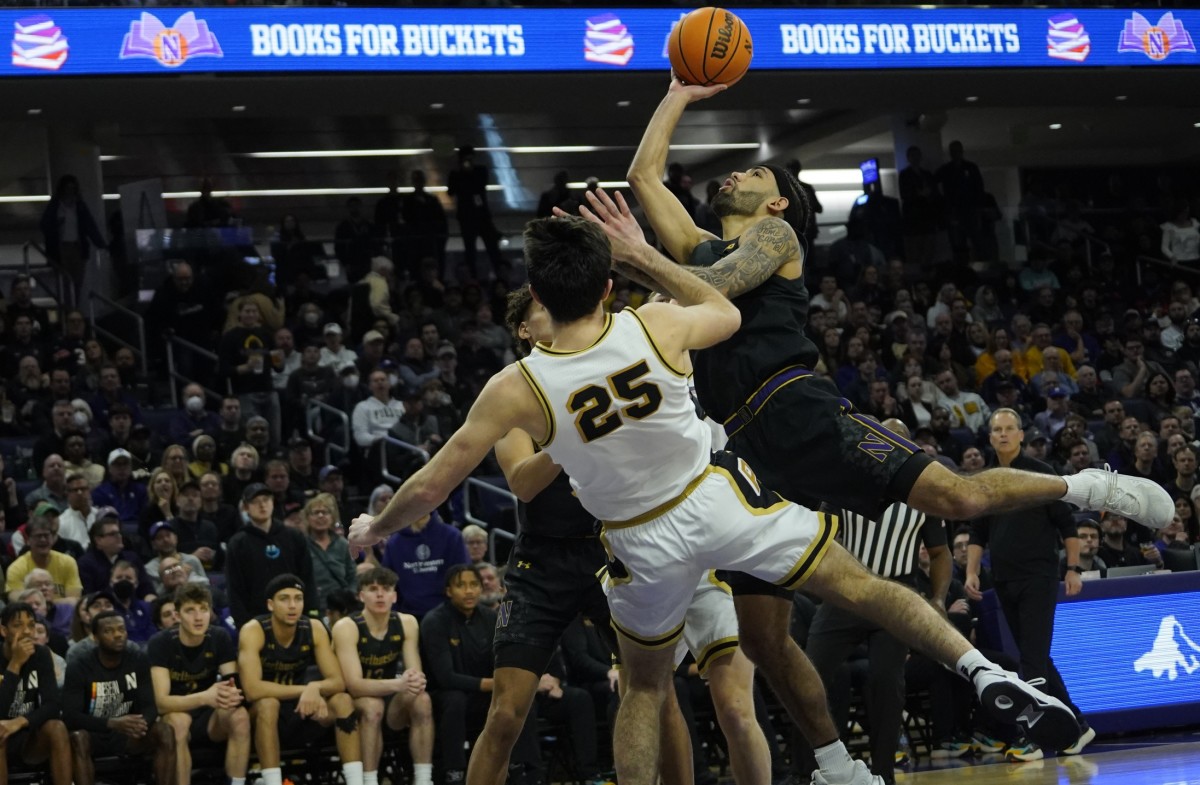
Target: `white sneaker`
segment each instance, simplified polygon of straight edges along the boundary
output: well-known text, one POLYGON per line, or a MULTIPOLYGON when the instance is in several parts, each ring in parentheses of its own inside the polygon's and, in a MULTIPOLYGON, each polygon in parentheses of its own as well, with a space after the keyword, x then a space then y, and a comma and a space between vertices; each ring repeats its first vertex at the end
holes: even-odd
POLYGON ((812 785, 886 785, 884 778, 873 774, 863 761, 855 760, 852 778, 844 782, 837 782, 826 779, 819 769, 813 772, 812 779, 812 785))
POLYGON ((1024 736, 1035 745, 1049 749, 1064 749, 1077 742, 1082 732, 1074 715, 1068 707, 1059 700, 1040 691, 1031 684, 1021 680, 1017 674, 994 667, 990 668, 978 667, 969 676, 977 691, 982 707, 994 718, 1007 724, 1019 726, 1024 736))
POLYGON ((1067 481, 1085 484, 1087 500, 1083 508, 1095 511, 1111 511, 1154 529, 1160 529, 1170 524, 1175 514, 1174 502, 1164 488, 1152 480, 1126 475, 1122 475, 1110 470, 1107 463, 1104 469, 1085 469, 1067 481))
POLYGON ((1088 726, 1079 737, 1076 742, 1069 746, 1062 749, 1061 752, 1066 755, 1078 755, 1096 737, 1096 732, 1092 727, 1088 726))

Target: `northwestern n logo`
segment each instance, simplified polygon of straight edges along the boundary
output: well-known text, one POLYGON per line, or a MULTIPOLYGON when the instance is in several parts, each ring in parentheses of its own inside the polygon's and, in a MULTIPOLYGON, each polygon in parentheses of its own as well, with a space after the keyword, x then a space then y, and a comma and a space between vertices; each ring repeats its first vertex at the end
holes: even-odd
POLYGON ((508 625, 511 615, 511 609, 512 601, 504 601, 499 604, 497 608, 497 628, 502 628, 508 625))
POLYGON ((888 454, 894 450, 894 445, 886 441, 880 436, 874 433, 868 433, 866 437, 858 444, 858 449, 862 450, 879 462, 884 462, 888 454))

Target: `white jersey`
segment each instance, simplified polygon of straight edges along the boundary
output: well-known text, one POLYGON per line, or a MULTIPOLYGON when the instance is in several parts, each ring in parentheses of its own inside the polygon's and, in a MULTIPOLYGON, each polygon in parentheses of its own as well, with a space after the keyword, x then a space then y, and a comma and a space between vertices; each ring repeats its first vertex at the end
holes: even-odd
POLYGON ((547 440, 540 445, 569 476, 583 507, 602 521, 616 522, 634 519, 681 495, 691 482, 707 470, 711 456, 711 431, 698 417, 689 392, 687 375, 669 366, 635 311, 626 309, 616 315, 608 314, 602 334, 589 348, 574 352, 559 352, 539 344, 518 366, 540 401, 547 419, 547 440))

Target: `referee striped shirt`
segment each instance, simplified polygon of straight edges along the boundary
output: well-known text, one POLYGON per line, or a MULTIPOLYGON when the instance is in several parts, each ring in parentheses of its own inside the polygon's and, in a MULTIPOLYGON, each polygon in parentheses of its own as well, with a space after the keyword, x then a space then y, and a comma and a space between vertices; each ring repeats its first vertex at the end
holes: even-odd
POLYGON ((842 510, 840 514, 842 545, 871 571, 884 578, 897 578, 909 575, 917 569, 919 545, 923 541, 927 549, 940 545, 945 546, 947 541, 942 519, 929 516, 901 502, 895 502, 886 508, 877 521, 848 510, 842 510))

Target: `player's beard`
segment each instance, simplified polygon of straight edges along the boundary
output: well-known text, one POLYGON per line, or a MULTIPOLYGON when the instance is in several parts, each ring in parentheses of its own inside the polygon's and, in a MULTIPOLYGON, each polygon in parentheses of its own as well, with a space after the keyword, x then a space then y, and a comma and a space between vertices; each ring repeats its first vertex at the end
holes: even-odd
POLYGON ((732 191, 719 192, 713 196, 709 206, 719 218, 736 215, 743 216, 753 215, 767 198, 767 194, 748 192, 736 192, 732 191))

